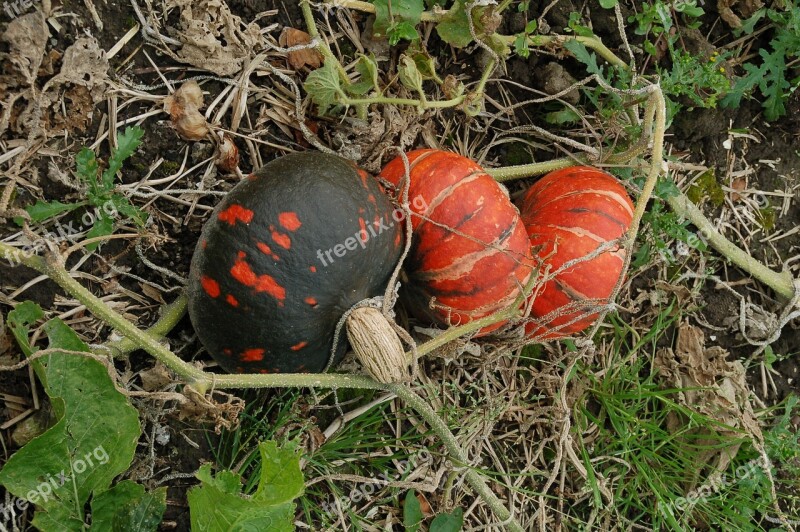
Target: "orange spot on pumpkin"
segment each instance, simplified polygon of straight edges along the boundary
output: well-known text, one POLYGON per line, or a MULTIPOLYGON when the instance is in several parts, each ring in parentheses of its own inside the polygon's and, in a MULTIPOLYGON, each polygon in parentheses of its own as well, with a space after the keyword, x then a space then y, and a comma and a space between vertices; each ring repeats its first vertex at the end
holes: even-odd
POLYGON ((265 243, 261 242, 257 242, 257 246, 260 251, 266 255, 273 255, 271 248, 265 243))
POLYGON ((231 306, 235 307, 238 307, 239 303, 237 299, 233 296, 233 295, 229 294, 226 296, 226 300, 231 306))
POLYGON ((226 348, 224 349, 223 350, 223 354, 225 354, 227 356, 233 355, 231 349, 226 348))
POLYGON ((313 297, 309 296, 304 299, 304 302, 310 305, 315 306, 317 305, 317 300, 313 297))
POLYGON ((318 269, 314 266, 310 266, 309 270, 313 273, 315 273, 317 270, 318 269))
POLYGON ((265 369, 261 369, 260 368, 259 373, 264 374, 268 374, 270 373, 269 370, 265 369))
POLYGON ((247 349, 240 355, 240 360, 244 362, 257 362, 263 360, 264 356, 265 350, 260 348, 253 348, 247 349))
POLYGON ((244 285, 252 288, 257 292, 265 292, 274 297, 281 303, 285 300, 286 293, 285 288, 280 285, 273 277, 267 274, 257 275, 250 266, 244 259, 244 253, 240 251, 238 257, 230 272, 236 281, 244 285))
POLYGON ((298 351, 305 347, 307 344, 308 346, 308 342, 304 341, 302 341, 297 344, 291 347, 290 349, 293 351, 298 351))
POLYGON ((284 212, 279 214, 279 222, 282 227, 289 231, 295 231, 300 228, 302 224, 299 219, 295 212, 284 212))
POLYGON ((203 289, 210 297, 215 298, 219 296, 221 292, 218 282, 210 277, 206 276, 202 276, 200 280, 203 289))
POLYGON ((205 250, 207 248, 207 244, 208 244, 207 240, 203 239, 201 242, 201 248, 205 250))
POLYGON ((250 210, 243 207, 237 204, 233 204, 221 212, 218 216, 219 220, 227 223, 232 226, 234 226, 238 220, 248 225, 252 221, 254 213, 250 210))
POLYGON ((271 235, 275 243, 287 250, 291 248, 291 240, 289 236, 273 230, 271 235))
POLYGON ((359 218, 359 223, 361 231, 363 234, 368 236, 368 234, 366 228, 366 223, 364 219, 363 218, 359 218))

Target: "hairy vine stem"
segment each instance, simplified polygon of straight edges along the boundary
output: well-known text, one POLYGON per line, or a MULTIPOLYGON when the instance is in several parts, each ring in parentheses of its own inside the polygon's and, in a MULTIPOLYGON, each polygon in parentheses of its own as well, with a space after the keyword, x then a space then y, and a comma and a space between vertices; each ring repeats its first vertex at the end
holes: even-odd
MULTIPOLYGON (((183 296, 176 300, 149 333, 140 329, 108 306, 73 278, 63 265, 60 256, 51 252, 44 256, 28 254, 17 248, 0 242, 0 257, 12 264, 23 264, 49 277, 94 314, 126 337, 127 341, 117 342, 106 347, 126 351, 141 348, 165 365, 201 394, 211 389, 278 388, 296 387, 373 389, 387 391, 395 394, 417 412, 429 425, 443 443, 453 461, 466 467, 469 462, 458 441, 441 418, 429 404, 409 387, 403 384, 384 384, 365 376, 337 374, 265 374, 219 375, 207 372, 183 360, 159 342, 157 333, 171 328, 181 317, 185 309, 183 296)), ((500 499, 493 493, 484 479, 476 470, 467 467, 464 474, 469 484, 487 504, 508 529, 518 532, 523 530, 500 499)), ((510 308, 488 317, 445 331, 438 337, 417 348, 418 357, 446 343, 496 321, 512 316, 518 309, 510 308)))

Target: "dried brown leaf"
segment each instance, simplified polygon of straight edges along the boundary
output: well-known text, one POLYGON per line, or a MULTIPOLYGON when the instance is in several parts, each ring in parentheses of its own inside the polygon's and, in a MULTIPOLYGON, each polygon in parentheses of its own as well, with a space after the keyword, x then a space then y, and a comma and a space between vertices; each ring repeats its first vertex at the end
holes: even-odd
MULTIPOLYGON (((308 65, 312 69, 318 68, 322 65, 323 57, 321 53, 313 48, 304 49, 291 51, 287 53, 287 62, 293 69, 298 70, 308 65)), ((304 31, 289 27, 285 27, 279 37, 279 43, 281 47, 291 48, 297 46, 310 44, 311 40, 310 35, 304 31)))

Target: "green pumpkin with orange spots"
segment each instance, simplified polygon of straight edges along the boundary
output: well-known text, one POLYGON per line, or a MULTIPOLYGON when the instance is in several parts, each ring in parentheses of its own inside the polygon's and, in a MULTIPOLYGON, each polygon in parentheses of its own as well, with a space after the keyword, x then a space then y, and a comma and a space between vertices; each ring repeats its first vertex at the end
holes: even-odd
POLYGON ((190 318, 203 345, 225 371, 244 373, 274 373, 319 372, 339 362, 347 349, 343 327, 334 347, 335 330, 345 312, 363 299, 382 295, 403 250, 403 225, 392 203, 382 192, 378 182, 346 160, 333 155, 309 152, 290 154, 274 160, 235 186, 216 208, 204 228, 192 261, 188 288, 190 318))

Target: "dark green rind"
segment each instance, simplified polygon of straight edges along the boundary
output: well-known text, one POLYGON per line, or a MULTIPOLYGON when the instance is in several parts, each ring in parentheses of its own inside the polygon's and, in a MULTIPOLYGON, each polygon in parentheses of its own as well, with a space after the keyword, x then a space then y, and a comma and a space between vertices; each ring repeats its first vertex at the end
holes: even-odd
MULTIPOLYGON (((328 365, 336 325, 345 311, 362 299, 382 295, 403 250, 402 224, 392 219, 394 207, 372 177, 363 178, 350 162, 335 156, 318 153, 296 153, 274 160, 232 189, 215 210, 204 228, 192 261, 188 288, 190 318, 201 341, 221 367, 229 372, 320 372, 328 365), (274 296, 244 286, 235 280, 230 272, 240 250, 256 275, 268 274, 287 291, 282 307, 274 296), (338 244, 342 245, 361 230, 360 217, 368 224, 375 224, 375 217, 381 217, 388 229, 374 228, 363 248, 360 244, 340 257, 331 252, 332 263, 324 254, 338 244), (219 215, 234 203, 254 212, 251 223, 238 222, 233 226, 219 219, 219 215), (282 212, 295 212, 302 225, 294 232, 279 227, 278 214, 282 212), (201 276, 209 276, 219 283, 220 295, 214 299, 202 289, 201 276), (291 238, 291 249, 281 248, 271 237, 270 224, 291 238), (238 355, 249 349, 265 349, 262 361, 243 362, 238 355), (259 250, 257 242, 265 242, 277 256, 277 260, 259 250), (236 308, 225 300, 230 293, 239 303, 236 308), (309 296, 317 300, 316 308, 305 301, 309 296), (291 350, 302 342, 308 342, 301 350, 291 350)), ((334 364, 338 363, 347 350, 344 329, 335 351, 334 364)))

